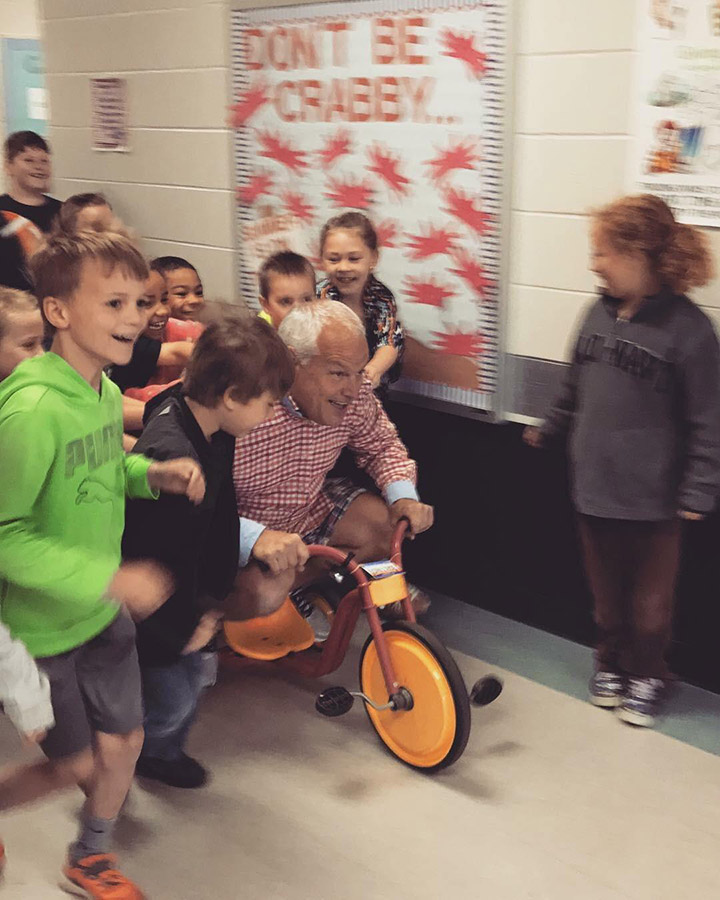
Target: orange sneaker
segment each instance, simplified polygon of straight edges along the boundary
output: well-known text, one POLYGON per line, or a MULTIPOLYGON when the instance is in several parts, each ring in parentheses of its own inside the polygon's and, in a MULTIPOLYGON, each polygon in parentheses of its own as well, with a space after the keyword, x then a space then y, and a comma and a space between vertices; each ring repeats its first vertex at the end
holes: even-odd
POLYGON ((110 854, 98 854, 82 858, 74 864, 68 863, 63 870, 64 879, 60 885, 65 891, 90 900, 147 900, 141 890, 116 869, 116 857, 110 854))

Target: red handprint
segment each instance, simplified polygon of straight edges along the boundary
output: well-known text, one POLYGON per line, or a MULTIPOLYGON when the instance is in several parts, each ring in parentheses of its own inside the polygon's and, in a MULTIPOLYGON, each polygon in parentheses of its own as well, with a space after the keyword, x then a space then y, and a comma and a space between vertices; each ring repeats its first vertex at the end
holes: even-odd
POLYGON ((295 150, 288 144, 282 141, 278 136, 268 132, 258 132, 257 137, 260 144, 258 156, 274 160, 297 174, 308 165, 305 160, 305 152, 295 150))
POLYGON ((480 78, 486 73, 487 55, 479 50, 474 45, 476 35, 471 33, 464 35, 446 28, 441 35, 441 39, 444 44, 443 55, 460 60, 466 64, 474 77, 480 78))
POLYGON ((454 292, 446 285, 439 284, 432 277, 426 280, 422 280, 412 277, 405 278, 405 293, 408 301, 439 308, 442 308, 447 300, 454 296, 454 292))
POLYGON ((406 194, 411 181, 399 172, 400 162, 400 158, 389 150, 384 150, 380 147, 376 146, 369 149, 368 154, 370 162, 367 168, 370 172, 377 174, 388 187, 398 196, 406 194))
POLYGON ((248 184, 238 187, 236 194, 237 200, 251 206, 260 196, 270 194, 275 184, 272 177, 269 173, 259 172, 252 175, 248 184))
POLYGON ((400 237, 400 231, 397 221, 390 219, 386 219, 376 225, 375 229, 377 236, 379 247, 392 248, 398 247, 396 242, 400 237))
POLYGON ((308 223, 312 223, 315 213, 314 208, 307 203, 305 199, 301 194, 289 191, 286 191, 282 198, 288 213, 292 214, 301 220, 308 223))
POLYGON ((345 129, 340 129, 333 135, 329 135, 326 139, 325 145, 318 152, 321 164, 325 167, 329 167, 339 158, 352 152, 352 145, 349 133, 345 129))
POLYGON ((362 209, 366 209, 372 204, 372 187, 365 182, 353 182, 348 179, 344 181, 330 178, 328 182, 328 187, 324 193, 325 197, 332 201, 336 206, 362 209))
POLYGON ((448 270, 452 274, 456 275, 464 281, 472 290, 481 295, 486 296, 490 281, 485 274, 484 267, 466 251, 461 251, 454 254, 453 259, 456 267, 448 270))
POLYGON ((466 225, 479 236, 486 234, 488 227, 489 215, 475 205, 477 199, 457 189, 451 188, 445 192, 446 212, 466 225))
POLYGON ((476 357, 480 355, 482 351, 483 344, 482 335, 476 332, 467 333, 459 331, 454 331, 450 332, 433 332, 433 336, 437 339, 433 342, 433 346, 442 353, 450 355, 457 355, 467 357, 476 357))
POLYGON ((473 170, 480 159, 475 143, 471 138, 457 143, 445 150, 439 151, 437 155, 427 163, 431 170, 431 179, 437 184, 450 172, 456 170, 473 170))
POLYGON ((234 128, 239 128, 246 124, 251 117, 264 105, 269 102, 265 84, 259 84, 250 88, 246 91, 240 94, 236 103, 230 107, 231 117, 228 123, 234 128))
POLYGON ((408 242, 406 246, 411 250, 409 257, 414 260, 425 259, 438 254, 449 254, 460 236, 446 229, 429 225, 426 234, 408 235, 408 242))

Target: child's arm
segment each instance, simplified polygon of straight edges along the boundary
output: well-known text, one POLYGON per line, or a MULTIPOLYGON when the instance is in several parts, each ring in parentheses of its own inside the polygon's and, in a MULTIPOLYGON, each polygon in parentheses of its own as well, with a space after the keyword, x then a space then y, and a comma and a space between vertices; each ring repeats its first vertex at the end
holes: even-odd
POLYGON ((177 341, 162 343, 157 363, 158 366, 185 366, 189 360, 194 348, 194 344, 190 339, 182 341, 177 341))
POLYGON ((374 388, 378 387, 383 377, 395 364, 402 353, 404 345, 404 331, 397 317, 397 306, 391 291, 379 285, 382 289, 382 293, 376 296, 372 323, 377 345, 377 349, 366 367, 365 372, 370 379, 374 388))
POLYGON ((123 427, 125 431, 141 431, 143 427, 143 416, 145 408, 145 403, 137 399, 123 395, 122 403, 123 405, 123 427))
POLYGON ((40 671, 25 647, 20 641, 12 639, 9 630, 0 623, 0 700, 6 713, 18 731, 31 741, 41 740, 43 736, 54 724, 54 719, 48 680, 40 671))
POLYGON ((387 345, 378 348, 374 355, 365 368, 365 373, 370 380, 374 389, 379 386, 383 376, 394 365, 398 358, 399 352, 395 347, 387 345))
POLYGON ((683 518, 700 518, 713 510, 720 488, 720 349, 711 323, 707 321, 700 337, 686 351, 680 367, 682 382, 683 431, 685 436, 685 468, 682 474, 678 495, 678 510, 683 518))

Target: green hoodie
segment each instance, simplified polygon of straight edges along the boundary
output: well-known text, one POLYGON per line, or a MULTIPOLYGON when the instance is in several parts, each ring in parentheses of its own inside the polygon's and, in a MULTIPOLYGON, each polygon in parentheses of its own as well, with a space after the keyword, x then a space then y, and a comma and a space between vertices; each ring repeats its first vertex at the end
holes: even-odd
POLYGON ((0 615, 15 638, 20 639, 34 657, 57 655, 79 646, 100 633, 117 615, 117 605, 102 598, 119 563, 126 494, 133 497, 153 497, 146 479, 150 461, 141 456, 125 456, 122 447, 122 403, 119 389, 103 374, 99 394, 65 360, 53 353, 24 361, 0 386, 0 461, 2 465, 2 487, 0 491, 0 615))

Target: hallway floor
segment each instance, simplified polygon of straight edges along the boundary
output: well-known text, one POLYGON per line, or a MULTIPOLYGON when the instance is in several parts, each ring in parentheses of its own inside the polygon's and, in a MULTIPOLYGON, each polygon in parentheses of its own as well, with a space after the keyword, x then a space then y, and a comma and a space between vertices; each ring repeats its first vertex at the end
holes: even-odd
MULTIPOLYGON (((437 598, 428 623, 452 646, 468 684, 492 670, 505 679, 505 691, 495 705, 474 711, 473 731, 466 753, 454 768, 433 777, 416 774, 391 758, 378 743, 358 704, 344 719, 324 720, 313 709, 318 685, 271 674, 227 672, 205 698, 190 748, 214 774, 208 788, 185 792, 138 782, 133 788, 117 834, 123 868, 155 900, 311 900, 677 900, 680 896, 706 900, 720 896, 720 697, 682 685, 658 731, 634 730, 582 700, 590 664, 589 650, 456 602, 437 598)), ((55 885, 67 841, 73 836, 80 799, 72 791, 32 808, 3 816, 1 830, 9 860, 2 896, 10 900, 46 900, 65 896, 55 885)), ((0 762, 20 756, 19 743, 6 719, 0 719, 0 762)), ((360 633, 353 654, 328 682, 355 688, 360 633)))

